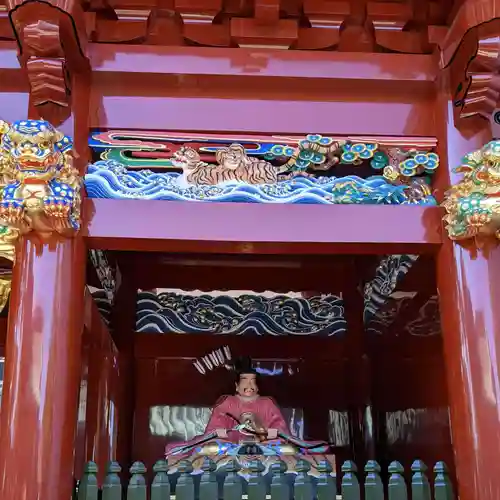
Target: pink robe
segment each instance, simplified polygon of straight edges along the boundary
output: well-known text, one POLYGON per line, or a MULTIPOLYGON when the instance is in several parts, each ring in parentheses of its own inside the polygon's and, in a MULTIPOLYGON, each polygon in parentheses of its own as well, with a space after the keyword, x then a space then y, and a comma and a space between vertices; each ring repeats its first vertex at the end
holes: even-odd
MULTIPOLYGON (((241 413, 250 412, 255 414, 266 429, 275 429, 288 435, 290 432, 281 412, 272 399, 267 397, 259 397, 254 400, 246 401, 236 396, 228 396, 219 401, 214 410, 205 430, 205 435, 217 429, 231 429, 238 423, 226 414, 228 413, 239 419, 241 413)), ((232 442, 239 442, 240 439, 244 439, 244 435, 236 431, 230 431, 228 434, 228 440, 232 442)))
POLYGON ((227 439, 223 439, 220 441, 228 441, 233 443, 237 443, 241 440, 249 438, 237 431, 230 431, 238 424, 226 414, 228 413, 239 419, 240 415, 245 412, 251 412, 255 414, 266 429, 275 429, 286 434, 290 434, 288 427, 279 409, 273 400, 268 397, 259 397, 254 400, 246 401, 234 395, 220 398, 214 408, 210 419, 202 436, 198 436, 192 440, 182 443, 170 443, 166 448, 166 455, 173 448, 183 445, 188 445, 209 434, 218 429, 223 429, 228 431, 227 439))

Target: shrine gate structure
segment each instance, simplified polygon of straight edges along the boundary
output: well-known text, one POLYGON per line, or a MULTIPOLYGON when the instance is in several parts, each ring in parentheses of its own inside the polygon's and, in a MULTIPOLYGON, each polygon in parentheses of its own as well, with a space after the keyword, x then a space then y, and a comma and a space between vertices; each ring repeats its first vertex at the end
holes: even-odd
POLYGON ((339 457, 383 460, 418 458, 448 461, 462 500, 499 500, 500 478, 497 465, 500 446, 500 228, 500 175, 499 110, 500 4, 494 0, 165 0, 67 0, 0 0, 0 58, 1 278, 0 356, 5 357, 0 427, 0 498, 7 500, 68 500, 86 460, 154 463, 164 450, 164 436, 152 419, 159 407, 208 407, 224 391, 222 377, 193 369, 193 361, 222 345, 263 361, 283 362, 291 374, 287 383, 269 382, 268 391, 286 407, 303 410, 307 433, 334 441, 339 457), (187 292, 209 292, 202 308, 187 292), (226 313, 230 298, 244 313, 226 313), (277 305, 264 293, 270 289, 280 297, 277 305), (290 310, 312 311, 306 319, 290 310), (281 315, 281 308, 288 299, 292 305, 281 315), (227 292, 251 290, 250 296, 227 292))

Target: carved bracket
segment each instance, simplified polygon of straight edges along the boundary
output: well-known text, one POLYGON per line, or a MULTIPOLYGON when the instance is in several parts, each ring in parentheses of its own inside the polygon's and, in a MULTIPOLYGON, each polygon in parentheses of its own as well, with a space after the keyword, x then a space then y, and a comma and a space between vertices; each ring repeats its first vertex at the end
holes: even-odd
POLYGON ((8 0, 9 17, 19 46, 19 61, 26 70, 31 88, 31 104, 36 107, 40 116, 48 121, 57 125, 66 119, 71 111, 71 80, 74 75, 91 69, 85 53, 86 47, 86 34, 83 10, 78 0, 71 0, 65 3, 61 0, 39 1, 8 0))
POLYGON ((470 120, 476 119, 489 120, 497 105, 500 95, 500 2, 493 1, 466 0, 459 10, 448 33, 441 46, 441 67, 450 69, 450 83, 454 104, 454 117, 457 124, 465 119, 470 120))
POLYGON ((158 3, 97 0, 87 0, 88 9, 85 14, 92 41, 107 43, 126 43, 175 46, 196 44, 201 46, 224 47, 269 47, 285 49, 360 51, 415 53, 433 53, 436 29, 446 30, 447 8, 442 2, 434 0, 418 0, 395 2, 364 0, 355 2, 351 0, 305 0, 290 2, 275 0, 243 0, 233 1, 211 0, 168 0, 158 3))

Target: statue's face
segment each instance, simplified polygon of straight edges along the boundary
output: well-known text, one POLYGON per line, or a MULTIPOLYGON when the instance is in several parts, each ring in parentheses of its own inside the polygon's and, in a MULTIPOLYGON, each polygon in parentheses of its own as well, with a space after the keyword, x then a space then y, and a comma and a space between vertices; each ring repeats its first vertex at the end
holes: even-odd
POLYGON ((236 385, 236 391, 238 395, 245 397, 252 397, 258 395, 258 388, 255 374, 241 374, 239 381, 236 385))
POLYGON ((42 176, 45 180, 50 174, 55 175, 55 166, 63 164, 63 151, 66 146, 70 146, 70 140, 59 133, 47 122, 36 120, 30 121, 26 120, 15 122, 9 126, 2 137, 1 146, 11 161, 12 165, 17 171, 21 181, 26 177, 38 178, 42 176))
POLYGON ((229 148, 225 149, 223 154, 221 156, 222 161, 221 162, 224 166, 224 167, 232 170, 236 170, 240 166, 243 161, 245 150, 239 145, 231 145, 229 148))

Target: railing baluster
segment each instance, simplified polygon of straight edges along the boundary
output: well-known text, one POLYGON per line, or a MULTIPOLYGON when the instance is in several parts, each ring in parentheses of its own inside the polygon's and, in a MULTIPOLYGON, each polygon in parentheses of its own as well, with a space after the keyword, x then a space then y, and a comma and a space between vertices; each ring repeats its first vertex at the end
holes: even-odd
POLYGON ((122 500, 122 487, 120 478, 118 474, 121 472, 121 466, 116 462, 113 461, 108 464, 106 477, 105 477, 102 489, 102 500, 122 500))
POLYGON ((248 482, 248 500, 264 500, 266 496, 266 486, 262 473, 265 469, 264 465, 259 460, 255 460, 251 462, 249 468, 250 472, 250 476, 248 482))
POLYGON ((215 473, 216 469, 216 465, 214 461, 208 457, 205 457, 202 467, 203 473, 201 477, 200 484, 200 491, 199 495, 201 500, 218 500, 218 485, 216 475, 215 473))
POLYGON ((441 461, 436 463, 434 470, 435 475, 434 490, 434 500, 455 500, 455 497, 452 484, 449 478, 448 469, 445 463, 441 461))
POLYGON ((231 460, 226 466, 227 474, 224 481, 223 490, 223 500, 241 500, 243 494, 243 490, 242 479, 238 474, 240 467, 236 460, 231 460))
POLYGON ((309 462, 305 460, 298 460, 295 467, 295 471, 297 472, 294 483, 294 496, 295 500, 313 500, 313 486, 311 478, 308 472, 311 470, 311 466, 309 462))
MULTIPOLYGON (((286 463, 280 460, 271 465, 271 500, 334 500, 337 492, 335 480, 331 464, 327 461, 320 462, 316 467, 319 473, 316 489, 310 473, 311 465, 308 460, 298 460, 295 467, 296 476, 293 482, 288 479, 286 463)), ((178 466, 179 476, 175 493, 175 500, 216 500, 220 499, 215 462, 207 456, 203 461, 199 495, 195 494, 192 464, 186 460, 180 462, 178 466)), ((432 495, 426 466, 421 460, 415 460, 412 465, 411 500, 456 500, 446 464, 438 461, 434 468, 434 495, 432 495)), ((380 474, 380 465, 375 461, 371 460, 365 465, 364 500, 384 500, 384 489, 380 474)), ((168 475, 168 466, 166 460, 159 460, 153 468, 155 476, 151 486, 150 500, 170 500, 172 492, 168 475)), ((98 468, 94 462, 88 462, 84 468, 83 475, 78 485, 76 500, 99 500, 99 492, 97 477, 98 468)), ((121 468, 117 462, 111 461, 108 465, 102 488, 101 500, 125 500, 119 475, 121 468)), ((388 500, 409 500, 409 493, 404 477, 404 469, 400 462, 394 461, 389 465, 388 500)), ((146 468, 142 462, 135 462, 130 469, 131 476, 127 489, 126 500, 147 500, 146 468)), ((243 479, 238 475, 239 465, 235 459, 225 465, 226 474, 223 486, 223 500, 241 500, 243 495, 243 479)), ((341 468, 343 475, 341 485, 342 500, 361 500, 360 484, 357 475, 357 466, 351 461, 346 461, 341 468)), ((250 475, 248 481, 248 500, 265 500, 267 491, 266 482, 262 474, 265 468, 261 461, 255 460, 249 465, 250 475)))
POLYGON ((147 488, 145 479, 143 475, 147 472, 145 465, 141 462, 134 462, 129 471, 131 476, 127 490, 127 500, 147 500, 147 488))
POLYGON ((411 467, 412 472, 413 472, 411 488, 412 488, 412 500, 431 500, 431 491, 430 487, 429 482, 426 475, 427 468, 425 464, 420 460, 415 460, 411 467))
POLYGON ((384 494, 383 485, 380 476, 380 472, 381 468, 377 462, 373 460, 369 460, 366 465, 364 470, 366 474, 365 483, 365 500, 384 500, 384 494))
POLYGON ((344 462, 342 466, 341 470, 343 474, 341 485, 342 500, 360 500, 361 497, 360 492, 360 487, 359 482, 357 476, 357 467, 355 463, 349 460, 344 462))
POLYGON ((155 474, 151 487, 151 500, 170 500, 170 483, 168 477, 167 470, 168 472, 168 466, 166 460, 160 460, 153 466, 153 470, 155 474))
POLYGON ((389 466, 388 470, 390 474, 389 482, 388 491, 389 500, 408 500, 408 495, 407 488, 404 477, 404 469, 400 462, 394 461, 389 466))
POLYGON ((283 461, 279 460, 271 465, 272 478, 271 487, 271 500, 290 500, 290 496, 291 490, 285 473, 287 469, 287 465, 283 461))
POLYGON ((98 469, 97 464, 91 461, 85 464, 83 476, 79 483, 78 492, 78 500, 98 500, 98 488, 97 475, 98 469))
POLYGON ((335 498, 337 489, 336 482, 336 478, 332 474, 333 470, 331 465, 328 461, 324 460, 319 463, 317 468, 320 474, 318 479, 317 486, 317 500, 331 500, 335 498))
POLYGON ((180 475, 178 479, 175 492, 176 500, 194 500, 195 496, 194 482, 192 476, 193 468, 191 463, 187 460, 183 460, 179 463, 178 468, 180 475))

